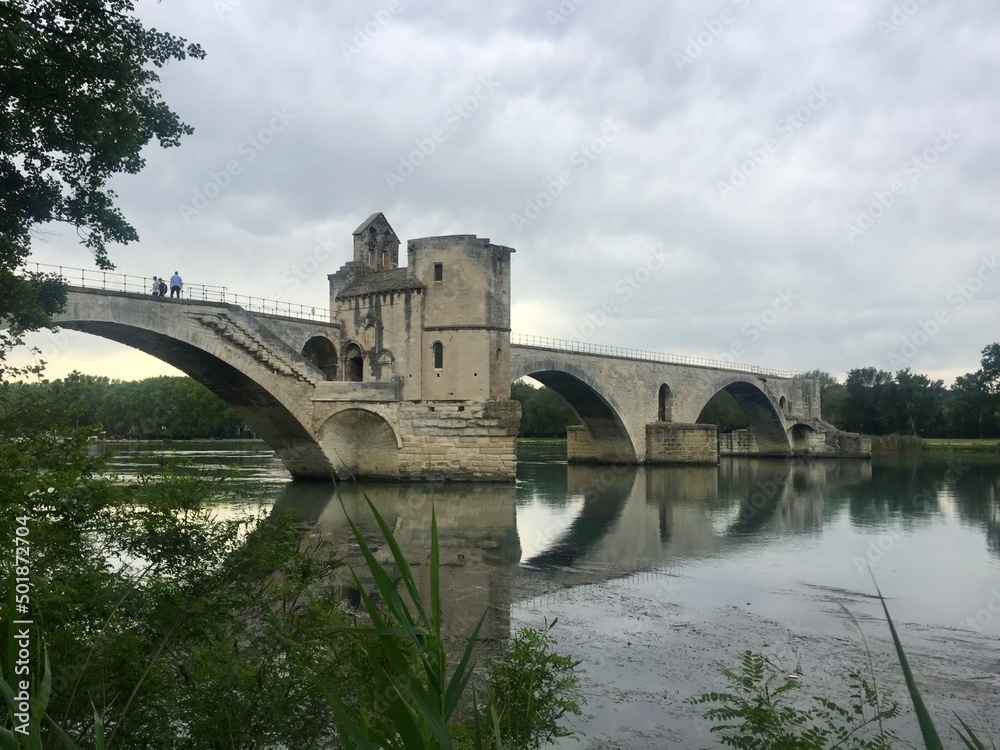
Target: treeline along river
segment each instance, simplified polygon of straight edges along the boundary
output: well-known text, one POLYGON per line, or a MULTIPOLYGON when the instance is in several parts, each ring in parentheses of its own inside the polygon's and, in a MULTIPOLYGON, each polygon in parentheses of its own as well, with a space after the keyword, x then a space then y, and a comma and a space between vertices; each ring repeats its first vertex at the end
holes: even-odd
MULTIPOLYGON (((588 742, 604 738, 624 747, 695 747, 710 743, 699 709, 681 702, 688 696, 725 687, 716 665, 735 666, 746 648, 764 653, 789 673, 798 674, 809 695, 834 695, 845 687, 847 671, 867 665, 860 627, 870 645, 881 685, 908 706, 871 577, 882 588, 933 712, 947 726, 954 710, 1000 737, 1000 460, 994 455, 950 454, 835 461, 724 459, 718 467, 614 467, 567 465, 562 443, 522 445, 516 485, 367 484, 363 489, 385 515, 407 554, 426 557, 433 503, 440 528, 447 617, 455 628, 465 628, 487 610, 486 638, 503 638, 512 627, 558 621, 552 632, 560 650, 583 660, 588 706, 575 722, 588 742)), ((345 555, 351 558, 343 512, 332 485, 292 482, 278 460, 261 442, 229 443, 98 444, 94 449, 114 452, 109 470, 130 474, 174 463, 220 472, 249 491, 250 505, 265 504, 271 513, 291 510, 320 530, 345 540, 345 555)), ((370 527, 359 488, 342 484, 341 494, 349 514, 370 527)), ((916 724, 911 715, 900 720, 902 737, 915 739, 916 724)), ((231 503, 218 508, 220 513, 243 512, 231 503)), ((569 748, 583 740, 563 740, 569 748)))

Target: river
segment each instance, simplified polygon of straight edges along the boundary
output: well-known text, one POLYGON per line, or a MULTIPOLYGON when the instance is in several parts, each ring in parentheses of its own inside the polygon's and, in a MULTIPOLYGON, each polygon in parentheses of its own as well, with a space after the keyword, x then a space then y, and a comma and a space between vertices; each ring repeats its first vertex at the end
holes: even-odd
MULTIPOLYGON (((363 488, 389 522, 408 557, 426 559, 432 503, 440 529, 447 618, 459 632, 486 611, 485 639, 500 640, 513 628, 557 622, 551 631, 560 649, 581 659, 588 704, 573 724, 581 736, 560 741, 559 747, 685 748, 712 745, 699 708, 682 703, 685 697, 726 687, 717 666, 736 667, 744 650, 760 651, 785 672, 800 675, 801 694, 842 697, 848 670, 867 666, 866 640, 882 687, 903 704, 907 714, 896 724, 903 738, 916 739, 916 729, 872 579, 880 586, 939 729, 954 722, 953 710, 1000 741, 1000 456, 962 453, 851 460, 790 460, 723 459, 718 467, 611 467, 567 465, 562 444, 529 444, 520 448, 517 485, 371 484, 363 488)), ((112 469, 126 475, 176 461, 225 474, 275 512, 289 510, 340 540, 348 560, 353 556, 342 509, 373 533, 359 488, 342 486, 343 507, 328 484, 291 482, 278 459, 261 443, 173 443, 113 446, 112 469)), ((242 512, 230 504, 219 513, 242 512)))

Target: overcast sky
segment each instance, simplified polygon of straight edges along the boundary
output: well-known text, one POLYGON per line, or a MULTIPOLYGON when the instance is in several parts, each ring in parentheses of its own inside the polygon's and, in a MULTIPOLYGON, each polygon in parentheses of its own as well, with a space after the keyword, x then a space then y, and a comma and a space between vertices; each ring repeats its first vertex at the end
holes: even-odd
MULTIPOLYGON (((842 375, 851 367, 910 368, 946 379, 977 368, 981 348, 1000 339, 1000 103, 1000 8, 994 0, 876 0, 792 4, 761 0, 690 3, 529 0, 478 4, 448 0, 330 3, 317 0, 170 0, 138 3, 146 24, 202 43, 208 58, 169 65, 161 87, 166 101, 196 132, 175 149, 149 148, 143 173, 114 180, 121 206, 142 240, 110 251, 120 271, 146 277, 179 271, 188 283, 222 284, 233 291, 327 307, 327 277, 351 257, 351 233, 371 212, 383 211, 402 240, 440 234, 477 234, 518 250, 513 259, 513 329, 518 332, 842 375)), ((127 379, 173 371, 149 356, 81 334, 37 336, 55 378, 73 369, 127 379)), ((52 233, 35 244, 32 260, 77 267, 92 262, 73 235, 52 233)))

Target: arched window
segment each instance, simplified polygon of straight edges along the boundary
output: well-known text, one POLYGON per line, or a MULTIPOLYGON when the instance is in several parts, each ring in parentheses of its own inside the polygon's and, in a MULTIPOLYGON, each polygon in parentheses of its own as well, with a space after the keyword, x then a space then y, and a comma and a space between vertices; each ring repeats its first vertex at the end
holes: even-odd
POLYGON ((443 344, 440 342, 436 342, 432 345, 434 369, 443 369, 443 344))
POLYGON ((780 410, 785 415, 788 411, 788 402, 786 398, 782 396, 779 401, 780 410))
POLYGON ((658 421, 672 421, 672 392, 668 385, 664 384, 659 388, 658 399, 658 421))

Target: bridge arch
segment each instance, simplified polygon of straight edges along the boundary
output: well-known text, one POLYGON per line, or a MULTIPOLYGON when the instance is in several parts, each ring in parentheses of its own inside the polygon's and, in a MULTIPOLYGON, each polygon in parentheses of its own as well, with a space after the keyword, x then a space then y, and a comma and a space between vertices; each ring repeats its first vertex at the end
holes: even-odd
POLYGON ((626 412, 616 403, 614 398, 586 371, 568 362, 548 359, 521 362, 512 372, 512 381, 528 376, 553 389, 568 402, 587 430, 593 448, 595 460, 633 462, 637 460, 637 445, 644 445, 644 435, 642 442, 630 433, 623 416, 626 412))
POLYGON ((59 327, 76 330, 125 344, 172 365, 205 386, 242 417, 259 438, 267 442, 295 478, 329 478, 333 468, 308 427, 312 417, 306 406, 317 381, 325 379, 322 372, 301 355, 280 341, 239 308, 219 303, 167 303, 144 295, 73 290, 68 293, 66 309, 55 318, 59 327))
POLYGON ((399 474, 399 450, 402 446, 402 439, 397 429, 386 416, 373 409, 351 406, 335 412, 324 421, 318 432, 319 443, 330 458, 338 475, 342 478, 360 476, 371 478, 397 478, 399 474))
POLYGON ((712 389, 706 391, 696 403, 693 412, 699 418, 710 400, 721 391, 727 392, 737 403, 745 414, 761 455, 788 455, 791 450, 790 440, 783 417, 782 409, 779 403, 753 375, 735 375, 714 383, 712 389))

